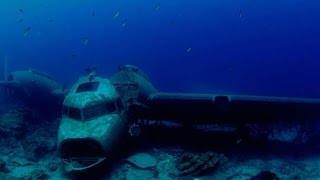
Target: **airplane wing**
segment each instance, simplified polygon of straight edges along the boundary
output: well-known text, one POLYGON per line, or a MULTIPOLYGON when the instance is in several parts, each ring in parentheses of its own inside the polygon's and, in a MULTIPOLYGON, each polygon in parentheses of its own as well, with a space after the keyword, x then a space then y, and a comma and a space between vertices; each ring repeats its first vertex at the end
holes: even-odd
POLYGON ((131 109, 138 114, 140 118, 154 120, 165 120, 174 121, 180 123, 227 123, 268 122, 274 120, 291 120, 312 119, 316 119, 320 117, 320 99, 291 98, 281 97, 253 96, 229 95, 201 94, 169 93, 154 93, 149 96, 144 105, 138 108, 133 106, 131 109))
POLYGON ((0 87, 1 87, 16 88, 21 87, 19 83, 20 82, 12 81, 0 81, 0 87))
POLYGON ((0 87, 4 87, 8 86, 8 81, 0 81, 0 87))

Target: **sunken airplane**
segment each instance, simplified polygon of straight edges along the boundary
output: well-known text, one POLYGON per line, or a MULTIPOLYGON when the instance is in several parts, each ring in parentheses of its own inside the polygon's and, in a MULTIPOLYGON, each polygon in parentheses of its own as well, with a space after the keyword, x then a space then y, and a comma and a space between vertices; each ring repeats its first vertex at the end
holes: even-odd
POLYGON ((8 95, 19 99, 24 102, 28 106, 34 108, 42 108, 49 109, 49 107, 55 108, 60 107, 64 99, 65 91, 63 85, 58 82, 48 75, 42 72, 32 69, 27 70, 17 71, 11 73, 7 75, 5 73, 5 79, 2 81, 0 81, 0 87, 6 89, 8 95), (45 107, 43 106, 44 104, 49 106, 45 107))
POLYGON ((308 119, 317 119, 320 114, 320 100, 314 99, 274 97, 250 96, 228 95, 201 94, 167 93, 158 92, 152 85, 147 77, 139 68, 129 65, 120 66, 118 72, 110 78, 110 80, 95 76, 96 74, 92 73, 79 79, 65 97, 63 105, 63 113, 58 133, 58 148, 59 154, 64 163, 64 167, 68 172, 72 171, 79 172, 96 167, 103 162, 110 162, 124 136, 129 135, 133 136, 137 135, 142 125, 141 121, 148 120, 165 120, 189 125, 196 124, 235 124, 240 126, 246 123, 264 123, 276 119, 287 120, 289 121, 303 118, 308 119))

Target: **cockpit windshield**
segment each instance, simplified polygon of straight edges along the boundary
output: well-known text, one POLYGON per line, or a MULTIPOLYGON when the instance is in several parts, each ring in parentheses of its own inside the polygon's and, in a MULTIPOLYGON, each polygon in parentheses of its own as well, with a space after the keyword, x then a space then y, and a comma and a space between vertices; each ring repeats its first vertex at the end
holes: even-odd
POLYGON ((81 109, 72 107, 64 106, 63 107, 63 116, 66 116, 73 119, 77 120, 81 120, 81 109))
POLYGON ((82 110, 78 108, 71 107, 65 106, 63 108, 63 115, 76 120, 90 120, 90 119, 99 117, 104 115, 113 113, 118 111, 117 110, 116 105, 114 101, 110 101, 106 102, 100 103, 87 107, 83 108, 82 110))

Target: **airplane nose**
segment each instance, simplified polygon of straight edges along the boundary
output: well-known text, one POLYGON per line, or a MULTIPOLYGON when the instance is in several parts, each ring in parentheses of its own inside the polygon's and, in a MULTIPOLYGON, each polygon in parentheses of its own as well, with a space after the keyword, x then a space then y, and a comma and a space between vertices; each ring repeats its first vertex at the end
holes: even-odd
POLYGON ((77 139, 67 139, 63 141, 60 145, 59 150, 60 155, 64 163, 68 164, 71 169, 68 170, 84 170, 89 168, 99 163, 105 159, 105 155, 102 147, 100 143, 93 139, 87 138, 81 138, 77 139))
POLYGON ((105 154, 103 154, 103 150, 100 144, 96 141, 92 139, 87 138, 83 139, 79 138, 81 139, 68 139, 63 142, 62 142, 60 150, 61 156, 64 159, 66 159, 74 157, 101 157, 105 154))

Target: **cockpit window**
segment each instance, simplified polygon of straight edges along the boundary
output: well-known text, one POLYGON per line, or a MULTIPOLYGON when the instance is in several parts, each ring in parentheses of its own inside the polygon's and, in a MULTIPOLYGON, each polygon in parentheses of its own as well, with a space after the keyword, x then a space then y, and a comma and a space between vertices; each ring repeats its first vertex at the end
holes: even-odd
POLYGON ((96 91, 98 88, 100 83, 98 82, 85 82, 87 83, 83 83, 79 85, 76 91, 76 93, 85 92, 96 91))
POLYGON ((62 113, 62 114, 64 117, 68 117, 77 120, 90 120, 90 119, 99 117, 107 114, 111 114, 117 112, 117 108, 115 102, 113 101, 108 101, 110 102, 106 102, 97 104, 82 109, 67 106, 63 106, 62 113), (82 115, 81 113, 82 110, 82 115))
POLYGON ((65 106, 63 106, 63 113, 62 111, 63 116, 65 116, 73 119, 80 120, 81 120, 81 110, 77 108, 65 106))

